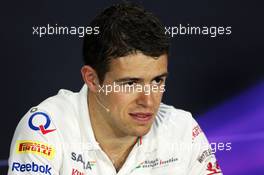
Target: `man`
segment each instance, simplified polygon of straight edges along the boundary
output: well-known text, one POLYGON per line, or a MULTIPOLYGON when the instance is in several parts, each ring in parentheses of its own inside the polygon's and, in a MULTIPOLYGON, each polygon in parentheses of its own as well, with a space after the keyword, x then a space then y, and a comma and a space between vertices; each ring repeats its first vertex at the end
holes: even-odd
POLYGON ((88 174, 99 175, 129 174, 133 175, 184 174, 196 175, 213 174, 221 174, 221 171, 210 148, 205 136, 195 121, 189 113, 161 103, 167 73, 169 44, 163 28, 158 19, 140 7, 132 4, 125 3, 112 6, 104 11, 92 21, 91 26, 100 28, 100 35, 86 35, 84 40, 83 53, 85 65, 81 69, 82 76, 85 84, 79 93, 75 93, 65 90, 60 90, 58 95, 49 98, 30 110, 22 119, 17 128, 12 142, 9 163, 9 174, 26 174, 79 175, 88 174))

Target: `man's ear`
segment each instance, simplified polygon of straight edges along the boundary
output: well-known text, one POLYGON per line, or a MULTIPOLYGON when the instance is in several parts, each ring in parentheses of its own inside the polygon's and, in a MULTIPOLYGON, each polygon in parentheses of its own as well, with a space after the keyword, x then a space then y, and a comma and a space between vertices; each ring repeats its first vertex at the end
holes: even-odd
POLYGON ((89 89, 90 90, 94 92, 96 92, 98 87, 96 86, 99 84, 99 80, 96 72, 92 67, 88 65, 84 65, 81 69, 81 71, 82 77, 84 81, 89 89))

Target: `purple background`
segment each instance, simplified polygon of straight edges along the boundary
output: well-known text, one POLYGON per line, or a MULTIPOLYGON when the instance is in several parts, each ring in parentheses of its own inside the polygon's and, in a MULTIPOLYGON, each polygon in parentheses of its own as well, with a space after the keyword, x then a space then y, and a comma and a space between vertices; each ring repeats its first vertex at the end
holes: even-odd
POLYGON ((233 148, 229 151, 217 151, 216 154, 224 174, 241 175, 259 175, 264 174, 264 81, 254 87, 253 87, 237 96, 230 99, 202 115, 197 120, 207 135, 210 142, 222 142, 224 143, 231 142, 233 148))

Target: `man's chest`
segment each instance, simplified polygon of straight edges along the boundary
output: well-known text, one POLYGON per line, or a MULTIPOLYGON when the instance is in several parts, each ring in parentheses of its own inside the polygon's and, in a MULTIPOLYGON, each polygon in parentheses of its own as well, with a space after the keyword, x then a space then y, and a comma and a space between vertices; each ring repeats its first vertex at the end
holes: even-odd
POLYGON ((138 148, 132 150, 122 166, 118 172, 116 172, 116 169, 113 163, 107 155, 101 150, 93 150, 73 149, 68 149, 64 151, 63 161, 61 168, 61 174, 66 175, 116 175, 147 175, 149 174, 154 175, 179 174, 185 174, 188 162, 188 153, 184 152, 177 151, 168 147, 163 148, 150 150, 138 148))

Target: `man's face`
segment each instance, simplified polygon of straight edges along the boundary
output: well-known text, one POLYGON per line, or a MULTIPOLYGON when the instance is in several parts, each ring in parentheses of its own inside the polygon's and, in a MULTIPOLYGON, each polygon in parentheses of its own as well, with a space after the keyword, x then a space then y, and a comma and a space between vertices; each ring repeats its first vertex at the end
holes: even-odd
MULTIPOLYGON (((105 117, 106 121, 114 130, 116 134, 126 136, 126 135, 139 136, 145 135, 149 131, 157 113, 163 95, 167 70, 167 55, 165 54, 155 59, 152 57, 147 56, 141 53, 137 53, 111 60, 110 71, 106 73, 103 85, 112 85, 112 91, 107 93, 103 91, 99 93, 100 98, 109 111, 105 117), (116 87, 114 90, 114 84, 116 87)), ((111 90, 109 86, 107 90, 111 90)))

